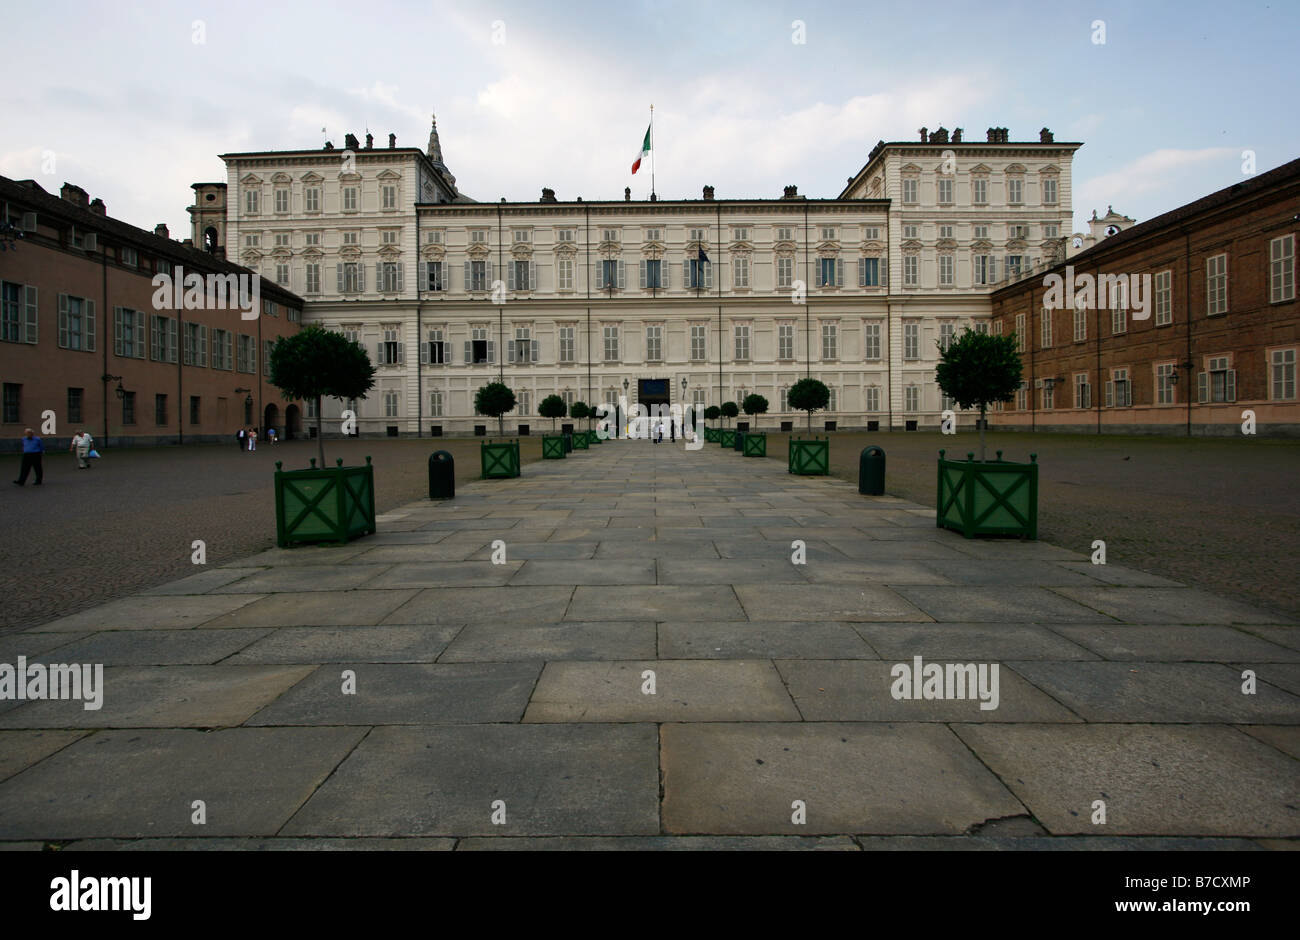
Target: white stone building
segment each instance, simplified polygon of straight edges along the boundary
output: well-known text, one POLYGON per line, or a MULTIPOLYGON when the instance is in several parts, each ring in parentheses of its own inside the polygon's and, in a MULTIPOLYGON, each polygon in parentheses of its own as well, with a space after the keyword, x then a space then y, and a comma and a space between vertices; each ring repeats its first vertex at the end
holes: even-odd
MULTIPOLYGON (((1070 166, 1076 143, 1055 143, 1045 129, 1037 143, 1009 142, 1003 128, 978 145, 923 131, 919 143, 881 143, 835 199, 807 199, 790 186, 780 198, 716 198, 710 185, 697 200, 560 201, 547 189, 537 203, 478 203, 462 195, 443 161, 435 123, 426 151, 362 146, 350 136, 346 149, 228 154, 227 254, 306 298, 305 320, 349 333, 366 347, 378 368, 375 390, 355 406, 360 434, 415 435, 495 432, 495 420, 474 415, 473 394, 498 377, 514 389, 519 405, 506 422, 507 431, 550 429, 536 407, 550 393, 569 401, 719 404, 756 392, 771 402, 758 427, 803 426, 806 418, 789 410, 784 394, 797 379, 811 374, 831 387, 832 402, 814 428, 933 426, 946 406, 934 381, 938 344, 964 327, 987 328, 990 289, 1063 253, 1070 220, 1070 166)), ((346 403, 327 403, 325 418, 335 417, 346 403)))

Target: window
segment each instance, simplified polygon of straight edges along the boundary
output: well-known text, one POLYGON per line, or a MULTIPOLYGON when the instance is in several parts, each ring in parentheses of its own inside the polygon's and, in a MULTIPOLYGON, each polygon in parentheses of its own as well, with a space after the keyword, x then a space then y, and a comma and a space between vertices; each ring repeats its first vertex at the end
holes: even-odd
POLYGON ((706 360, 707 356, 706 333, 707 327, 703 325, 695 324, 690 326, 690 335, 691 361, 702 361, 706 360))
POLYGON ((908 224, 903 226, 903 237, 907 239, 915 239, 919 238, 919 225, 913 224, 908 224))
POLYGON ((646 228, 643 232, 643 240, 647 242, 658 242, 662 241, 662 230, 658 228, 646 228))
POLYGON ((286 307, 286 317, 288 322, 295 323, 301 322, 301 309, 294 307, 286 307))
POLYGON ((905 204, 915 204, 918 200, 918 187, 919 181, 915 178, 905 178, 902 182, 902 202, 905 204))
POLYGON ((880 395, 881 389, 877 386, 870 386, 865 389, 865 410, 869 413, 875 413, 880 412, 880 395))
POLYGON ((75 388, 69 387, 67 390, 67 421, 71 424, 77 424, 83 422, 83 412, 84 392, 84 388, 75 388))
POLYGON ((395 293, 403 290, 403 266, 401 262, 378 262, 377 270, 378 289, 384 293, 395 293))
POLYGON ((919 358, 920 336, 920 325, 915 322, 903 323, 904 359, 914 360, 919 358))
POLYGON ((426 263, 426 273, 425 290, 430 291, 444 291, 448 287, 444 278, 444 269, 442 261, 430 261, 426 263))
POLYGON ((189 421, 190 425, 195 426, 201 424, 201 398, 198 396, 190 396, 189 401, 189 421))
POLYGON ((1021 276, 1022 262, 1022 256, 1016 255, 1007 255, 1005 261, 1005 278, 1009 280, 1017 279, 1021 276))
POLYGON ((574 290, 574 275, 575 263, 573 259, 567 258, 560 258, 556 260, 557 282, 557 289, 561 291, 570 291, 574 290))
POLYGON ((263 343, 262 355, 263 369, 263 375, 269 377, 271 374, 271 353, 276 341, 266 339, 263 343))
POLYGON ((909 287, 916 287, 919 283, 919 257, 915 254, 908 254, 903 256, 903 262, 904 286, 909 287))
MULTIPOLYGON (((605 228, 602 233, 602 241, 612 243, 617 243, 619 240, 619 230, 612 228, 605 228)), ((694 236, 698 241, 699 236, 694 236)))
POLYGON ((750 258, 746 255, 740 255, 733 258, 733 288, 748 288, 750 285, 749 275, 750 267, 750 258))
POLYGON ((556 233, 556 241, 562 243, 571 243, 575 241, 575 230, 571 229, 559 229, 556 233))
POLYGON ((829 287, 842 286, 842 262, 835 258, 824 258, 818 259, 818 286, 829 287))
POLYGON ((488 339, 488 330, 484 327, 474 327, 471 331, 471 339, 465 343, 465 360, 467 364, 489 364, 495 362, 495 342, 488 339))
POLYGON ((118 249, 118 259, 121 264, 128 267, 138 267, 138 254, 136 249, 127 246, 123 246, 118 249))
POLYGON ((519 416, 528 416, 531 411, 531 391, 526 389, 520 389, 516 391, 516 399, 517 403, 515 413, 519 416))
POLYGON ((388 245, 395 245, 399 239, 399 232, 396 230, 383 230, 381 233, 381 244, 388 245))
POLYGON ((342 189, 342 211, 347 212, 355 212, 358 208, 358 186, 344 186, 342 189))
POLYGON ((624 287, 624 276, 625 268, 623 263, 614 259, 605 259, 597 262, 596 273, 596 289, 605 290, 620 289, 624 287))
POLYGON ((342 233, 342 244, 346 246, 355 246, 359 244, 359 233, 355 231, 347 231, 342 233))
POLYGON ((396 325, 382 325, 381 330, 382 339, 378 347, 377 365, 401 365, 404 360, 404 345, 400 340, 400 327, 396 325))
POLYGON ((1086 341, 1087 337, 1087 313, 1086 306, 1081 307, 1077 305, 1073 312, 1073 341, 1080 342, 1086 341))
POLYGON ((788 227, 776 227, 776 241, 793 241, 792 228, 788 227))
POLYGON ((829 392, 828 402, 826 410, 829 414, 838 411, 837 398, 837 390, 833 387, 828 387, 828 394, 829 392))
POLYGON ((640 287, 647 289, 659 289, 664 287, 663 278, 663 261, 655 259, 647 259, 640 263, 641 282, 640 287))
POLYGON ((1155 366, 1156 385, 1156 404, 1175 404, 1175 385, 1173 381, 1173 375, 1175 367, 1175 363, 1162 363, 1155 366))
POLYGON ((788 323, 782 323, 777 326, 778 336, 778 347, 777 358, 783 360, 794 360, 794 324, 788 323))
POLYGON ((662 350, 662 337, 663 327, 660 325, 648 325, 646 328, 646 355, 645 357, 647 361, 659 361, 663 359, 662 350))
POLYGON ((158 259, 155 264, 156 273, 171 275, 172 271, 171 263, 168 260, 158 259))
POLYGON ((1008 237, 1012 239, 1019 239, 1023 240, 1029 238, 1029 228, 1027 225, 1015 224, 1008 224, 1008 237))
POLYGON ((1295 300, 1295 264, 1294 235, 1290 234, 1270 240, 1270 303, 1276 303, 1295 300))
POLYGON ((986 205, 988 202, 988 180, 984 177, 977 177, 972 180, 972 200, 975 205, 986 205))
POLYGON ((821 359, 826 360, 835 360, 838 356, 838 350, 837 335, 838 327, 836 323, 821 323, 821 359))
POLYGON ((1007 180, 1008 203, 1012 205, 1020 205, 1023 201, 1023 179, 1012 177, 1007 180))
POLYGON ((184 341, 183 348, 184 364, 193 366, 206 367, 208 363, 207 345, 208 333, 208 327, 193 323, 185 323, 184 328, 184 341))
POLYGON ((973 234, 975 239, 980 240, 985 240, 989 239, 989 225, 975 225, 973 228, 973 234))
POLYGON ((167 396, 164 394, 155 394, 155 424, 159 426, 165 426, 167 423, 167 396))
POLYGON ((941 177, 937 182, 938 201, 940 205, 951 205, 954 201, 953 197, 954 185, 954 180, 950 177, 941 177))
POLYGON ((904 390, 904 410, 909 413, 914 413, 919 411, 919 396, 920 390, 918 386, 914 385, 909 385, 904 390))
POLYGON ((353 343, 359 343, 360 339, 360 325, 350 326, 345 325, 340 327, 340 331, 346 340, 353 343))
POLYGON ((126 391, 122 399, 122 425, 133 425, 136 423, 135 412, 135 397, 136 393, 132 391, 126 391))
POLYGON ((1045 410, 1049 410, 1054 408, 1055 381, 1049 380, 1044 380, 1041 392, 1041 407, 1045 410))
POLYGON ((574 392, 570 389, 566 388, 561 392, 561 397, 567 409, 571 408, 574 402, 574 392))
POLYGON ((1049 178, 1042 179, 1042 201, 1044 205, 1056 205, 1058 201, 1058 182, 1056 178, 1049 178))
POLYGON ((316 401, 314 398, 306 399, 305 406, 306 404, 306 412, 305 416, 314 420, 317 416, 316 401))
POLYGON ((21 384, 9 383, 3 383, 3 422, 8 423, 19 423, 21 418, 21 384))
POLYGON ((427 343, 424 349, 423 363, 433 365, 446 365, 448 360, 449 345, 444 340, 444 333, 442 329, 430 329, 427 334, 427 343))
POLYGON ((290 190, 287 188, 276 188, 274 192, 274 212, 284 214, 290 212, 290 190))
POLYGON ((836 240, 836 228, 824 226, 820 228, 821 234, 821 240, 826 241, 832 241, 836 240))
POLYGON ((1059 225, 1045 223, 1042 227, 1042 232, 1044 240, 1050 240, 1058 238, 1059 234, 1059 225))
POLYGON ((712 287, 712 263, 708 261, 701 261, 697 256, 689 259, 685 262, 686 283, 689 288, 696 289, 708 289, 712 287))
POLYGON ((733 241, 749 242, 751 233, 749 227, 737 227, 733 229, 733 241))
POLYGON ((881 353, 882 325, 877 322, 869 322, 864 325, 863 358, 867 360, 881 360, 881 353))
POLYGON ((1164 271, 1156 274, 1153 280, 1153 284, 1155 315, 1155 326, 1172 324, 1172 271, 1164 271))
POLYGON ((397 185, 389 183, 381 186, 381 208, 384 210, 392 210, 397 208, 397 185))
POLYGON ((275 268, 275 279, 277 284, 285 287, 289 287, 290 277, 290 266, 286 263, 276 263, 275 268))
POLYGON ((487 240, 487 230, 481 229, 470 230, 470 240, 471 244, 486 244, 487 240))
POLYGON ((1220 254, 1207 259, 1206 264, 1206 274, 1207 316, 1225 314, 1228 310, 1227 291, 1227 254, 1220 254))
POLYGON ((1025 352, 1025 347, 1024 340, 1026 332, 1026 314, 1016 314, 1015 321, 1015 331, 1018 351, 1025 352))
POLYGON ((938 257, 938 264, 939 286, 953 286, 955 282, 954 269, 954 255, 950 253, 941 253, 938 257))
POLYGON ((559 352, 558 361, 562 363, 571 363, 576 361, 575 350, 575 326, 561 326, 559 330, 559 352))
POLYGON ((249 189, 245 191, 245 208, 246 214, 251 215, 258 214, 259 210, 260 196, 260 191, 256 189, 249 189))
POLYGON ((508 357, 510 362, 523 364, 536 363, 539 357, 535 354, 537 350, 538 341, 531 339, 531 327, 516 327, 514 331, 514 339, 508 349, 508 357))
POLYGON ((880 286, 880 259, 876 257, 865 257, 859 259, 859 287, 875 287, 880 286))
POLYGON ((1050 309, 1044 308, 1041 315, 1041 338, 1040 346, 1045 349, 1050 348, 1053 344, 1053 313, 1050 309))
POLYGON ((274 246, 278 248, 285 248, 290 247, 290 239, 291 237, 289 233, 276 233, 274 236, 274 246))
POLYGON ((37 342, 38 323, 37 288, 4 281, 0 288, 0 340, 33 344, 37 342))
POLYGON ((357 262, 344 262, 337 265, 338 293, 356 293, 364 290, 364 271, 362 265, 357 262))
POLYGON ((750 324, 735 324, 734 328, 735 350, 734 358, 737 360, 748 360, 750 357, 750 324))
POLYGON ((488 285, 487 262, 479 260, 466 262, 468 277, 466 285, 467 290, 474 291, 487 291, 488 285))
POLYGON ((973 284, 978 285, 985 285, 992 284, 995 279, 993 256, 986 254, 977 254, 972 257, 973 267, 973 284))
POLYGON ((237 371, 244 373, 256 373, 256 337, 239 333, 237 344, 237 371))
POLYGON ((443 244, 444 240, 444 231, 435 229, 426 232, 426 244, 443 244))
POLYGON ((942 239, 953 239, 955 232, 955 226, 948 224, 938 226, 939 238, 942 239))
POLYGON ((318 213, 320 210, 320 204, 321 188, 318 186, 308 186, 304 189, 305 203, 305 211, 309 213, 318 213))
POLYGON ((946 351, 952 343, 955 332, 955 324, 950 322, 944 322, 939 324, 939 350, 946 351))
POLYGON ((792 287, 793 279, 793 258, 787 257, 781 257, 777 259, 777 288, 788 288, 792 287))
POLYGON ((778 412, 787 412, 791 410, 788 403, 788 388, 782 387, 780 390, 778 412))
POLYGON ((1088 373, 1079 373, 1074 376, 1074 408, 1086 409, 1091 407, 1091 392, 1088 373))
POLYGON ((1111 379, 1106 383, 1105 402, 1105 407, 1127 407, 1132 405, 1132 396, 1128 368, 1111 369, 1111 379))
MULTIPOLYGON (((989 335, 989 325, 988 321, 976 321, 974 325, 974 331, 979 334, 985 335, 989 335)), ((1000 335, 1000 322, 998 326, 997 334, 1000 335)))
POLYGON ((147 339, 145 329, 145 316, 143 312, 117 306, 114 310, 114 354, 121 357, 144 359, 147 339))
MULTIPOLYGON (((511 280, 510 289, 522 292, 526 292, 532 289, 531 269, 532 262, 525 260, 516 260, 511 262, 508 271, 511 280)), ((528 233, 515 232, 516 235, 528 233)))
POLYGON ((619 347, 619 327, 616 325, 607 325, 603 327, 604 361, 609 362, 616 362, 620 361, 619 347))
POLYGON ((174 318, 156 315, 151 316, 151 353, 150 358, 154 361, 173 363, 177 362, 177 322, 174 318))
POLYGON ((1270 354, 1270 374, 1271 400, 1296 400, 1296 348, 1281 350, 1273 350, 1270 354))
POLYGON ((1020 388, 1016 391, 1016 409, 1023 411, 1028 409, 1028 383, 1022 381, 1020 388))
POLYGON ((212 328, 212 337, 211 362, 213 369, 228 370, 233 369, 233 336, 231 331, 212 328))
POLYGON ((432 390, 430 393, 430 398, 429 413, 431 417, 443 417, 443 392, 440 390, 432 390))

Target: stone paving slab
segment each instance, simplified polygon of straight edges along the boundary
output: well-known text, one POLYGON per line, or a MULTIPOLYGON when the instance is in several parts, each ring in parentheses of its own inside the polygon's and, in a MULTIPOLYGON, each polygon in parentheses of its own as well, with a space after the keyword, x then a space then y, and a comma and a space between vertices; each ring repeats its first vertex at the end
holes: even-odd
POLYGON ((877 658, 873 650, 850 624, 835 622, 773 622, 767 621, 725 622, 665 622, 658 625, 658 650, 660 658, 686 660, 804 658, 867 659, 877 658))
POLYGON ((5 780, 59 751, 86 735, 89 731, 47 730, 32 731, 24 730, 0 731, 0 781, 5 780))
POLYGON ((72 633, 66 632, 22 632, 0 635, 0 662, 15 664, 17 656, 22 655, 31 660, 41 655, 64 647, 92 635, 91 632, 72 633))
POLYGON ((860 585, 818 584, 790 585, 744 584, 735 586, 735 591, 751 619, 788 620, 875 622, 884 621, 930 621, 932 617, 902 597, 899 592, 883 586, 864 583, 860 585))
POLYGON ((368 583, 366 588, 385 589, 450 587, 490 587, 505 585, 525 562, 515 560, 499 564, 483 561, 408 563, 394 565, 368 583))
POLYGON ((659 585, 702 585, 733 584, 743 582, 761 581, 771 584, 807 584, 806 566, 792 564, 788 555, 784 560, 761 558, 711 560, 704 558, 679 559, 671 557, 661 558, 658 563, 659 585))
POLYGON ((1238 725, 1238 729, 1262 741, 1295 758, 1300 761, 1300 726, 1238 725))
POLYGON ((208 628, 373 625, 417 595, 417 589, 401 590, 325 591, 282 593, 260 596, 246 596, 253 601, 232 612, 205 622, 208 628))
POLYGON ((186 665, 210 665, 227 658, 271 632, 266 628, 216 630, 203 628, 185 630, 109 631, 94 634, 27 660, 48 663, 97 663, 105 666, 186 665))
POLYGON ((376 728, 280 831, 285 836, 421 836, 654 835, 659 833, 658 731, 653 724, 498 725, 376 728), (494 801, 504 801, 505 824, 493 825, 494 801))
POLYGON ((910 662, 913 656, 920 655, 929 660, 1002 662, 1010 659, 1079 660, 1096 660, 1098 655, 1060 635, 1060 629, 1034 624, 1000 623, 943 623, 939 624, 854 624, 855 629, 876 651, 879 657, 899 662, 910 662))
POLYGON ((1088 626, 1060 625, 1055 627, 1056 632, 1110 660, 1141 660, 1167 662, 1234 662, 1251 659, 1261 662, 1300 662, 1300 650, 1293 650, 1230 627, 1211 625, 1125 625, 1088 626))
POLYGON ((364 729, 332 728, 258 729, 234 728, 210 732, 173 729, 100 731, 81 740, 0 785, 0 838, 58 840, 104 837, 128 838, 154 836, 193 837, 198 827, 191 821, 193 800, 204 800, 206 812, 205 836, 273 836, 364 736, 364 729))
MULTIPOLYGON (((746 616, 732 588, 726 585, 697 586, 693 585, 674 586, 669 591, 659 586, 633 586, 610 587, 580 586, 573 589, 573 598, 567 614, 563 619, 581 621, 650 619, 657 620, 745 620, 746 616)), ((536 588, 518 589, 532 591, 536 588)))
POLYGON ((251 566, 244 567, 222 567, 208 570, 140 592, 141 596, 162 596, 204 594, 265 570, 266 568, 251 566))
POLYGON ((514 574, 510 581, 511 585, 651 585, 656 583, 656 563, 654 559, 627 560, 603 560, 598 562, 586 560, 529 560, 522 563, 522 567, 514 574))
MULTIPOLYGON (((985 672, 990 679, 987 700, 981 698, 979 687, 961 689, 966 698, 951 700, 925 700, 916 689, 917 698, 895 699, 890 692, 895 680, 890 675, 895 663, 887 661, 777 660, 776 665, 804 719, 808 721, 903 722, 929 721, 1032 722, 1078 722, 1080 718, 1007 668, 998 666, 997 699, 992 698, 991 672, 985 672), (993 708, 983 709, 982 704, 997 705, 993 708)), ((912 660, 903 661, 911 674, 912 660)))
POLYGON ((1083 725, 954 725, 955 731, 1012 790, 1052 834, 1170 835, 1292 837, 1300 835, 1300 779, 1294 760, 1233 728, 1201 725, 1173 726, 1091 724, 1083 725), (1093 801, 1101 799, 1106 803, 1106 826, 1092 824, 1093 801))
MULTIPOLYGON (((593 558, 600 543, 596 541, 586 542, 517 542, 512 539, 507 542, 507 558, 513 560, 581 560, 593 558)), ((490 560, 494 550, 489 546, 484 546, 476 551, 470 556, 472 560, 490 560)))
POLYGON ((600 542, 594 556, 595 560, 599 562, 608 559, 716 559, 720 557, 713 542, 699 540, 674 542, 632 542, 606 541, 600 542))
POLYGON ((1100 662, 1013 662, 1008 665, 1032 683, 1090 722, 1235 722, 1269 724, 1300 724, 1300 698, 1260 682, 1256 695, 1243 694, 1241 674, 1227 665, 1196 663, 1100 662))
POLYGON ((693 661, 647 660, 639 662, 551 662, 545 666, 524 716, 526 722, 743 721, 798 721, 800 716, 770 661, 693 661), (646 670, 654 672, 655 694, 645 693, 646 670))
POLYGON ((107 728, 226 727, 238 725, 312 672, 312 666, 136 666, 104 668, 101 708, 85 709, 81 700, 32 700, 0 715, 0 728, 107 728))
POLYGON ((896 588, 897 593, 938 622, 1026 622, 1050 624, 1057 623, 1094 623, 1107 618, 1095 610, 1041 587, 1019 586, 982 586, 940 587, 903 585, 896 588))
POLYGON ((1218 597, 1192 588, 1102 587, 1057 588, 1057 592, 1118 620, 1131 623, 1231 624, 1272 623, 1281 622, 1277 616, 1236 601, 1218 597))
POLYGON ((667 724, 662 727, 663 813, 664 829, 671 834, 888 834, 959 833, 988 819, 1025 813, 1025 807, 979 762, 952 732, 942 725, 833 723, 770 724, 752 722, 728 724, 667 724), (807 822, 797 825, 792 820, 794 800, 804 802, 807 822))
POLYGON ((610 621, 593 623, 565 622, 549 624, 480 623, 468 625, 459 633, 440 658, 440 662, 503 662, 522 661, 545 662, 560 660, 620 660, 652 658, 656 655, 656 630, 653 621, 627 622, 610 621))
POLYGON ((261 570, 233 583, 210 591, 211 595, 238 594, 263 594, 312 591, 329 591, 333 592, 351 590, 373 582, 391 566, 383 565, 290 565, 261 570))
POLYGON ((202 625, 263 599, 264 595, 241 595, 227 596, 203 595, 160 598, 145 596, 135 596, 120 599, 55 620, 35 628, 31 632, 91 632, 107 630, 184 629, 202 625))
POLYGON ((1115 586, 1176 587, 1182 587, 1178 582, 1134 569, 1112 564, 1099 565, 1093 564, 1089 561, 1060 561, 1059 566, 1065 569, 1078 572, 1093 580, 1115 586))
POLYGON ((410 625, 327 627, 291 627, 265 632, 263 638, 247 646, 223 662, 230 664, 286 664, 355 662, 370 663, 408 663, 435 662, 464 625, 459 624, 442 625, 410 625))
POLYGON ((248 726, 309 725, 387 725, 501 722, 519 721, 541 668, 538 664, 516 663, 429 664, 344 664, 321 665, 310 677, 246 720, 248 726), (344 670, 355 675, 355 694, 344 694, 344 670))
POLYGON ((378 622, 385 624, 410 624, 556 622, 564 619, 575 590, 572 586, 505 587, 464 587, 421 590, 378 622))
POLYGON ((1285 690, 1300 697, 1300 666, 1292 662, 1282 664, 1239 664, 1239 668, 1250 668, 1255 670, 1259 678, 1271 685, 1285 690))
POLYGON ((477 551, 473 545, 462 542, 437 542, 428 544, 383 545, 371 548, 350 558, 340 560, 340 564, 346 566, 357 565, 375 565, 424 563, 442 561, 466 561, 477 551))

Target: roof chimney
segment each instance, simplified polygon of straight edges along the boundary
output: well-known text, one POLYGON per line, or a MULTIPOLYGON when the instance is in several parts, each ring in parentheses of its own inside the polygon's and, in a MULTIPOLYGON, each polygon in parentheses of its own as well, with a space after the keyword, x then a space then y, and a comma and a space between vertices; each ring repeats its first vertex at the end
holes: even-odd
POLYGON ((630 198, 631 194, 630 187, 625 187, 625 202, 630 202, 630 198))
POLYGON ((715 189, 713 185, 707 185, 703 187, 703 199, 706 201, 713 201, 715 189))
POLYGON ((165 239, 169 239, 169 231, 167 225, 164 223, 160 223, 155 227, 154 234, 157 236, 165 239))
POLYGON ((1054 136, 1052 131, 1045 127, 1040 130, 1040 143, 1054 143, 1054 136))
POLYGON ((366 145, 365 149, 369 150, 373 149, 373 134, 367 132, 365 137, 366 141, 366 145))
POLYGON ((544 187, 542 190, 542 195, 539 201, 543 203, 554 203, 557 201, 555 193, 553 189, 544 187))
POLYGON ((355 134, 349 132, 345 134, 345 148, 351 150, 355 151, 360 149, 359 142, 355 134))
POLYGON ((65 182, 62 186, 60 192, 61 198, 69 202, 82 208, 87 208, 88 198, 86 191, 77 185, 65 182))
POLYGON ((793 199, 798 198, 797 190, 797 186, 793 185, 788 185, 784 187, 784 193, 783 198, 788 199, 793 199))
POLYGON ((92 212, 100 216, 106 216, 106 206, 102 199, 97 197, 91 201, 88 208, 92 212))
POLYGON ((388 136, 388 149, 395 149, 396 143, 396 134, 391 132, 388 136))

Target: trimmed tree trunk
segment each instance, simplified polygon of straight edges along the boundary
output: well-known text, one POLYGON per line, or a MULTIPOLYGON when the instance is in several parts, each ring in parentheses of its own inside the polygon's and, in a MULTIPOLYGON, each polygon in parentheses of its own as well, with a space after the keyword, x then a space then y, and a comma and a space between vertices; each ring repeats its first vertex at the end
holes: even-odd
POLYGON ((980 459, 982 463, 986 460, 985 440, 985 425, 986 403, 981 402, 980 407, 980 459))
POLYGON ((325 467, 325 460, 323 450, 322 413, 322 397, 318 395, 315 399, 316 422, 320 467, 325 467))

